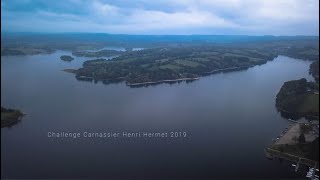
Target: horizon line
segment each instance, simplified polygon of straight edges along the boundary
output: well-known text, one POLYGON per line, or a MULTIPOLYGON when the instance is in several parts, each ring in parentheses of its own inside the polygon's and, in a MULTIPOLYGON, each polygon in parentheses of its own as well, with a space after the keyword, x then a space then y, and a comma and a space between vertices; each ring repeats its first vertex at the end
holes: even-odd
POLYGON ((23 32, 7 31, 1 31, 1 34, 97 34, 116 35, 123 35, 142 36, 264 36, 283 37, 295 37, 299 36, 312 37, 319 37, 319 35, 277 35, 272 35, 268 34, 262 35, 258 35, 240 34, 130 34, 122 33, 116 34, 118 33, 97 32, 37 32, 27 31, 23 32))

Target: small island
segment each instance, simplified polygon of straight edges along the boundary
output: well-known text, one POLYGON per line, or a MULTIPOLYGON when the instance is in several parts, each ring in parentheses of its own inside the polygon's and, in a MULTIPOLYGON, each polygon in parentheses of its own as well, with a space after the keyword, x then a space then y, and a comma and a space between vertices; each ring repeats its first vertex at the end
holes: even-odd
POLYGON ((21 111, 13 109, 9 109, 2 107, 1 108, 1 128, 5 127, 9 127, 19 122, 23 116, 24 115, 21 111))
POLYGON ((65 55, 63 55, 59 58, 64 61, 69 61, 69 62, 75 59, 71 56, 65 55))

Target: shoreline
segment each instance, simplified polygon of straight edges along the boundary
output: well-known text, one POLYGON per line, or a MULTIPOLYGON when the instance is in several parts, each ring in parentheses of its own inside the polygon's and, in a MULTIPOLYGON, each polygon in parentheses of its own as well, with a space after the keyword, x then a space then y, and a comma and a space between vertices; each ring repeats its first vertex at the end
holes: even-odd
MULTIPOLYGON (((172 83, 184 81, 193 81, 201 79, 199 78, 208 75, 214 74, 216 73, 234 71, 253 67, 256 65, 252 65, 250 66, 232 67, 228 68, 218 69, 211 71, 207 72, 199 73, 198 77, 192 78, 186 78, 172 79, 168 79, 156 81, 143 82, 135 83, 131 83, 125 82, 127 86, 133 87, 138 86, 149 85, 165 83, 172 83)), ((77 77, 78 80, 84 80, 89 81, 96 80, 92 77, 82 76, 77 77)), ((63 69, 62 71, 70 73, 76 74, 76 70, 74 69, 63 69)), ((103 80, 111 81, 108 79, 96 79, 99 81, 105 81, 103 80)))
POLYGON ((253 67, 256 65, 250 65, 252 66, 247 66, 233 67, 228 68, 218 69, 212 71, 201 73, 202 74, 212 74, 220 72, 222 72, 230 70, 234 70, 238 69, 247 68, 253 67))
POLYGON ((316 167, 318 170, 319 166, 319 162, 306 158, 302 157, 287 153, 281 152, 277 150, 273 149, 269 147, 264 149, 266 157, 272 159, 278 158, 279 159, 283 159, 289 161, 293 163, 298 163, 303 164, 310 167, 316 167))
POLYGON ((195 78, 184 78, 169 80, 152 81, 148 82, 134 83, 126 83, 127 86, 137 86, 142 85, 155 84, 169 82, 173 82, 186 81, 191 80, 191 81, 195 80, 199 80, 201 78, 197 77, 195 78))
POLYGON ((64 69, 60 70, 68 73, 76 74, 77 70, 78 69, 74 69, 68 68, 70 69, 64 69))
POLYGON ((255 66, 242 66, 240 67, 232 67, 228 68, 218 69, 212 71, 200 73, 199 77, 191 78, 182 78, 170 80, 151 81, 150 82, 132 83, 126 83, 127 86, 138 86, 143 85, 156 84, 170 82, 188 81, 189 80, 193 81, 194 80, 198 80, 205 75, 208 75, 216 73, 228 71, 233 70, 235 70, 247 68, 253 67, 255 66))
POLYGON ((280 111, 281 115, 281 116, 285 116, 285 118, 289 117, 295 121, 295 119, 299 119, 304 117, 305 118, 308 120, 319 120, 319 116, 313 115, 308 115, 308 113, 303 113, 293 112, 287 111, 279 107, 278 108, 276 104, 276 107, 279 113, 280 111))
POLYGON ((1 115, 1 128, 8 127, 10 127, 16 124, 22 120, 22 118, 27 114, 20 111, 21 110, 12 109, 8 109, 1 107, 2 108, 1 115))

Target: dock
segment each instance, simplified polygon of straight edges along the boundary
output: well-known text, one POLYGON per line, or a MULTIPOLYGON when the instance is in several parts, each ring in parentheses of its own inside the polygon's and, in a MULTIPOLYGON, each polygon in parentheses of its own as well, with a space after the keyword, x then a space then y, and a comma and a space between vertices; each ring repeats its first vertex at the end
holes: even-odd
POLYGON ((315 167, 315 169, 318 169, 319 167, 319 162, 309 159, 302 157, 297 156, 290 154, 282 152, 279 151, 271 148, 266 148, 265 151, 267 157, 271 158, 275 158, 284 159, 297 164, 295 170, 297 171, 300 165, 302 164, 306 165, 310 167, 315 167))

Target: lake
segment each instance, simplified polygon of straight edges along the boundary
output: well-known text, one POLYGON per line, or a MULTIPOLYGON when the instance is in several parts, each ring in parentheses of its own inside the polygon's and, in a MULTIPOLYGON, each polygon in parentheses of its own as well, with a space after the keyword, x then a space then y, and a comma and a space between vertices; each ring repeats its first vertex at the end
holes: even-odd
POLYGON ((235 72, 221 73, 203 77, 191 83, 167 84, 138 88, 131 88, 122 83, 106 85, 99 83, 77 81, 73 74, 61 71, 68 68, 79 68, 87 58, 77 58, 71 62, 60 61, 60 55, 71 55, 71 52, 59 51, 49 55, 1 57, 1 105, 8 108, 17 108, 27 114, 21 122, 10 128, 1 128, 1 174, 2 178, 133 178, 228 178, 290 178, 305 177, 302 173, 295 173, 290 163, 268 160, 264 154, 264 148, 290 124, 275 108, 275 97, 285 81, 303 78, 312 79, 308 72, 310 62, 281 56, 266 64, 235 72), (187 137, 167 138, 49 138, 47 132, 171 132, 186 132, 187 137))

